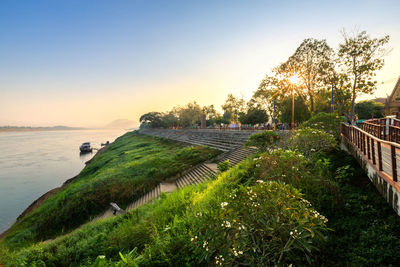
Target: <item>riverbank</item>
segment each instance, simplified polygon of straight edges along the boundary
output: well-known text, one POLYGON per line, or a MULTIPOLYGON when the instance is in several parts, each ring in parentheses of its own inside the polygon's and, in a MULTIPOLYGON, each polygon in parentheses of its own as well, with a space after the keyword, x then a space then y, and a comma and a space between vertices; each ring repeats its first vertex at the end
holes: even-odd
POLYGON ((129 132, 119 138, 96 156, 73 180, 69 181, 53 194, 45 197, 43 202, 18 220, 11 228, 2 240, 3 243, 15 248, 27 245, 31 243, 55 237, 59 234, 67 232, 82 224, 107 209, 110 202, 115 202, 122 206, 134 200, 163 180, 185 170, 186 169, 219 153, 215 150, 204 147, 193 147, 162 139, 140 135, 135 132, 129 132))

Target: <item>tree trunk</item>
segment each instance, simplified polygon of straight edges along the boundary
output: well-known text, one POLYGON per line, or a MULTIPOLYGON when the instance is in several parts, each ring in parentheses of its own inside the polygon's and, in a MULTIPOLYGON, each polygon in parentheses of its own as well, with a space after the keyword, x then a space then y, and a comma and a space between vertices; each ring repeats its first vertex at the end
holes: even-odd
POLYGON ((356 76, 353 84, 352 97, 351 112, 350 116, 351 120, 351 122, 353 122, 355 110, 355 106, 356 92, 356 87, 357 79, 356 76))
POLYGON ((310 110, 313 115, 314 109, 314 99, 312 94, 311 93, 309 94, 310 98, 310 110))

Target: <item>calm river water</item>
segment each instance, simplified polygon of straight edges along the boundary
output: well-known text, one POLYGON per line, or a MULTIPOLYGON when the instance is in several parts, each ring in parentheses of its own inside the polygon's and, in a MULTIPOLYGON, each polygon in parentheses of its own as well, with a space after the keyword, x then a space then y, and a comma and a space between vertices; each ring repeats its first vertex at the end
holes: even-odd
POLYGON ((119 136, 125 133, 125 130, 72 130, 70 131, 48 131, 26 132, 0 132, 0 233, 7 229, 23 211, 27 207, 40 196, 53 188, 60 186, 64 181, 74 176, 80 172, 84 166, 84 162, 90 159, 95 154, 88 154, 81 156, 79 152, 79 147, 82 142, 90 141, 93 148, 100 148, 101 143, 105 143, 108 139, 111 143, 119 136))

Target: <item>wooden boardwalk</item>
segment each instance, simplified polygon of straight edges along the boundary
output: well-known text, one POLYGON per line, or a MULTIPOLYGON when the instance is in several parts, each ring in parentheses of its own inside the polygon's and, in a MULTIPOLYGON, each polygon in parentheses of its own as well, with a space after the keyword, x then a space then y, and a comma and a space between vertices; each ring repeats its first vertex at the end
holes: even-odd
POLYGON ((392 141, 400 139, 400 134, 393 130, 392 125, 387 125, 386 122, 381 124, 369 123, 367 122, 361 126, 361 128, 355 126, 342 123, 341 126, 341 136, 355 149, 356 149, 363 158, 363 161, 370 165, 374 169, 376 170, 378 174, 394 187, 400 193, 399 175, 400 173, 400 144, 392 141))

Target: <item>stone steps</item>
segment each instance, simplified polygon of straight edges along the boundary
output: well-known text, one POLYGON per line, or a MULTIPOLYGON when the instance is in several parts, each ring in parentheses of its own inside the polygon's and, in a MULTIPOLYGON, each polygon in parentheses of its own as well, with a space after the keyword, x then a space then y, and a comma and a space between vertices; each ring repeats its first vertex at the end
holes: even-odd
POLYGON ((219 150, 226 152, 234 149, 238 147, 243 145, 252 134, 262 131, 232 131, 228 130, 206 129, 181 129, 177 130, 171 129, 142 129, 140 133, 166 138, 177 141, 184 142, 196 145, 206 145, 219 150))

